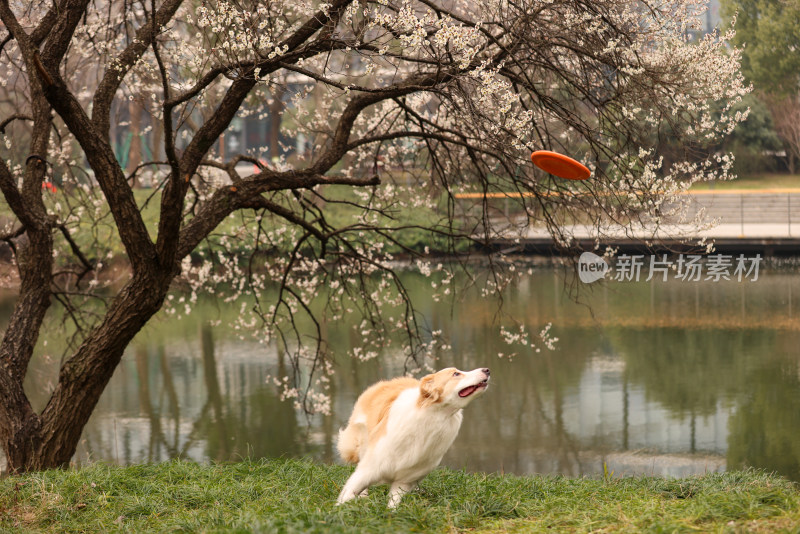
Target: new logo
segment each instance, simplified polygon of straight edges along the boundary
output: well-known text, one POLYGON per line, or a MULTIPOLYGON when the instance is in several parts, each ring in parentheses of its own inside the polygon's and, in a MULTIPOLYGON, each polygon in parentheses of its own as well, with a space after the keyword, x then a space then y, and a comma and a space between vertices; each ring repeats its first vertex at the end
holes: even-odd
POLYGON ((578 263, 578 274, 581 281, 588 284, 604 278, 605 274, 609 271, 609 267, 603 258, 591 252, 586 251, 580 255, 578 263))

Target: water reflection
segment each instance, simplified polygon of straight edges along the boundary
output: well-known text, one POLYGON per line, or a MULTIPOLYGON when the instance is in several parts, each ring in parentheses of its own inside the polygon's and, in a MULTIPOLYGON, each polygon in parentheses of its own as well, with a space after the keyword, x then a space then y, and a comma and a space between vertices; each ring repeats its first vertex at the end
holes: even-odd
MULTIPOLYGON (((434 329, 442 329, 453 347, 452 353, 442 354, 440 364, 469 368, 491 366, 494 386, 467 409, 461 434, 444 463, 469 470, 580 475, 602 474, 604 463, 617 474, 645 473, 679 475, 757 465, 800 481, 800 445, 796 437, 800 422, 800 324, 794 317, 793 293, 798 293, 800 272, 767 272, 755 283, 709 283, 665 282, 612 284, 583 293, 581 304, 570 301, 558 271, 538 268, 506 296, 505 309, 535 333, 550 321, 559 340, 555 351, 506 346, 499 335, 494 305, 472 292, 456 305, 426 301, 422 303, 434 329), (516 352, 512 361, 496 354, 516 352)), ((334 461, 335 434, 347 417, 357 394, 376 380, 401 373, 402 360, 391 354, 364 364, 341 358, 337 365, 332 416, 307 418, 279 399, 265 377, 281 373, 283 364, 274 349, 243 338, 227 325, 239 309, 210 302, 182 320, 162 318, 140 335, 127 353, 85 431, 77 459, 127 463, 160 461, 179 456, 202 460, 306 454, 328 462, 334 461)), ((54 377, 57 358, 43 354, 29 374, 27 388, 37 406, 45 402, 45 387, 54 377)), ((348 349, 362 342, 348 324, 328 324, 325 331, 331 345, 348 349)), ((404 275, 413 297, 421 302, 429 292, 429 280, 410 273, 404 275)))
POLYGON ((115 374, 85 432, 78 454, 78 460, 109 460, 122 463, 157 462, 180 456, 203 460, 228 460, 247 456, 265 457, 295 454, 304 450, 298 432, 298 419, 291 405, 279 401, 273 389, 265 384, 264 377, 275 368, 258 356, 263 350, 254 350, 251 358, 243 357, 241 344, 227 354, 240 355, 219 361, 216 353, 229 347, 227 342, 215 342, 211 326, 201 325, 194 340, 184 338, 169 345, 158 338, 151 343, 138 339, 115 374))

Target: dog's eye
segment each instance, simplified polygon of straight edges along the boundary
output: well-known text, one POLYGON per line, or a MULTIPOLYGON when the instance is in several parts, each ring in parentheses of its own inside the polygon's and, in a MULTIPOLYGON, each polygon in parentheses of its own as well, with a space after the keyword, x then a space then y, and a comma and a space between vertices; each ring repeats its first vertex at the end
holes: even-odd
POLYGON ((456 371, 455 373, 454 371, 452 376, 455 377, 460 376, 461 374, 460 372, 456 371))

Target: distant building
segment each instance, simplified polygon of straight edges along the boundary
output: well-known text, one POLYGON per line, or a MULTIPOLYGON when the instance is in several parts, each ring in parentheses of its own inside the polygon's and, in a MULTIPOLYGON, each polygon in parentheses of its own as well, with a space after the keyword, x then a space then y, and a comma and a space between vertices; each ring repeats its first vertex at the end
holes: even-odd
POLYGON ((695 30, 691 30, 688 32, 693 39, 696 39, 720 29, 722 20, 720 13, 720 4, 719 0, 710 0, 706 3, 707 7, 706 12, 701 17, 701 25, 699 29, 695 30))
POLYGON ((721 21, 719 0, 709 0, 707 4, 709 8, 705 14, 705 22, 704 29, 705 33, 709 33, 720 26, 721 21))

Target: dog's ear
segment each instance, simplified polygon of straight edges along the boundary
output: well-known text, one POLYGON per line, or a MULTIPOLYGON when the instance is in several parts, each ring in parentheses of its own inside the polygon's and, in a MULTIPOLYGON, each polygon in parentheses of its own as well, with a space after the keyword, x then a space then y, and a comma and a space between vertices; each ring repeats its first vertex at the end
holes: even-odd
POLYGON ((424 406, 431 405, 439 401, 441 390, 435 385, 435 375, 431 374, 421 378, 419 389, 420 391, 419 405, 424 406))

